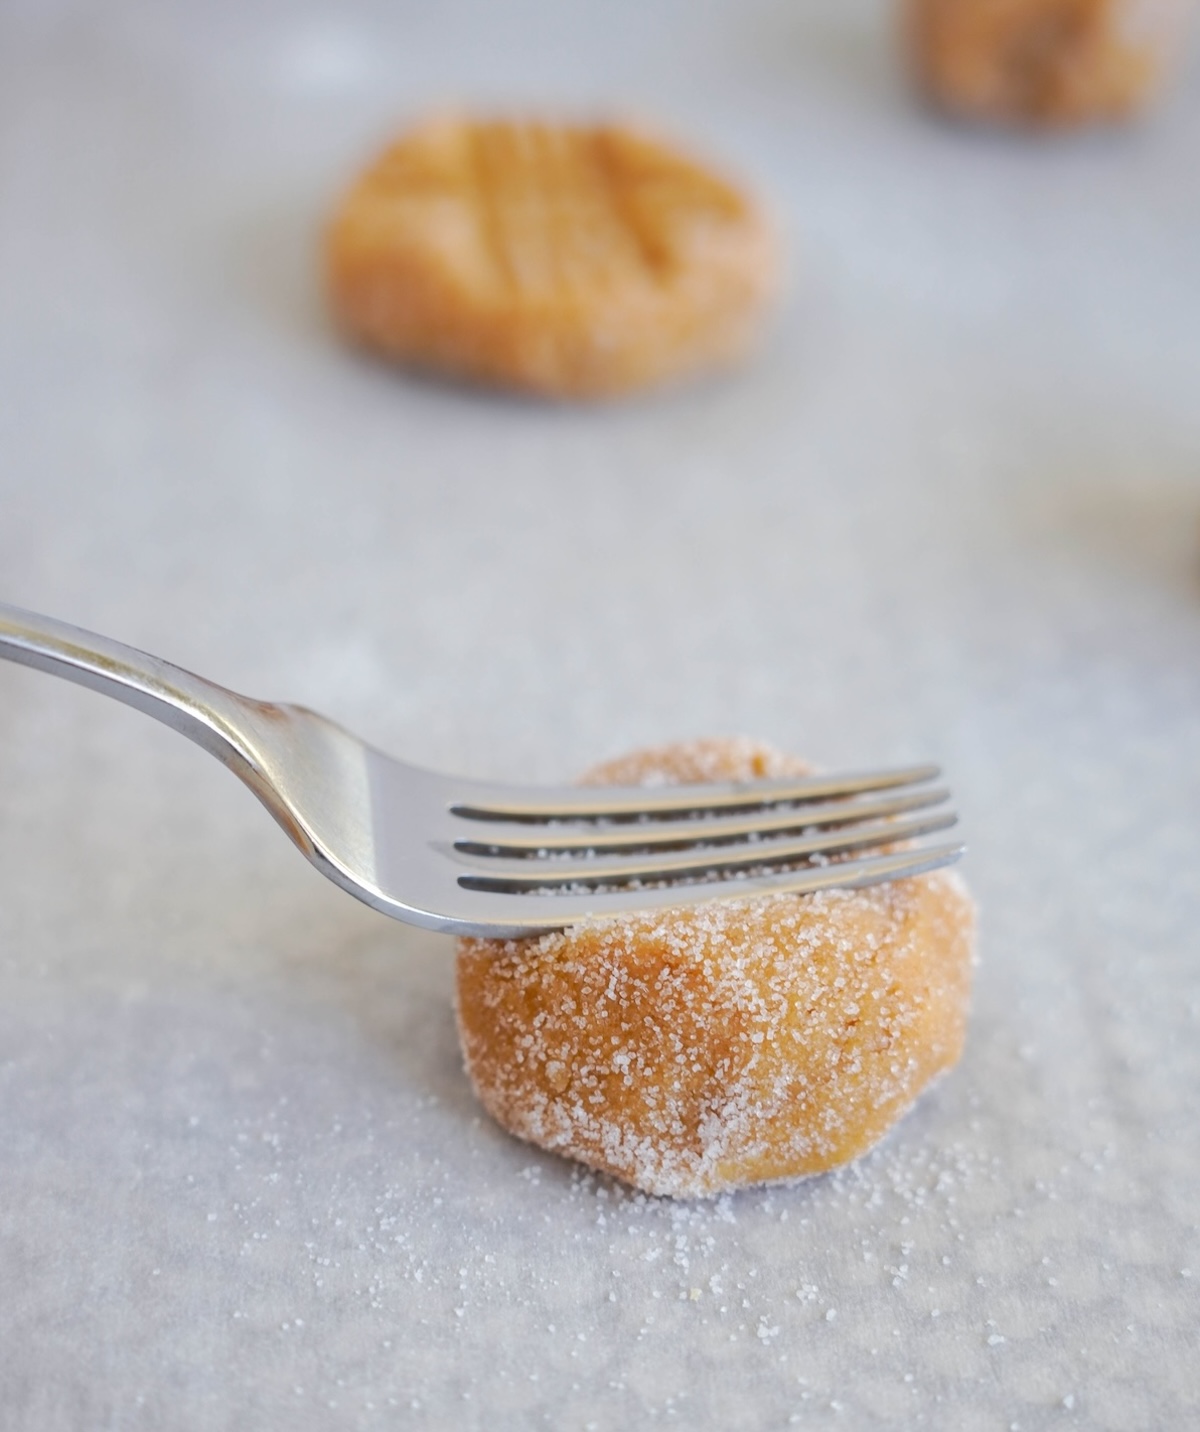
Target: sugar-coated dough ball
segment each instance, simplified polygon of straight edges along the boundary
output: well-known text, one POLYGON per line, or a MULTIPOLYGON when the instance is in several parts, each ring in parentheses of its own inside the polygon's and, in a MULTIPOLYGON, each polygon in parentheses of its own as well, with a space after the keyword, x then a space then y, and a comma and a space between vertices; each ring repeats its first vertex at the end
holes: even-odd
POLYGON ((772 230, 761 208, 735 184, 673 147, 630 126, 566 124, 450 116, 427 121, 403 135, 355 182, 334 216, 325 251, 333 314, 350 337, 396 360, 477 381, 557 397, 595 397, 627 392, 731 361, 745 350, 777 285, 777 253, 772 230))
MULTIPOLYGON (((934 1077, 955 1063, 963 1045, 972 958, 973 906, 958 875, 943 871, 862 890, 774 896, 631 915, 524 940, 460 939, 457 960, 457 1010, 467 1069, 483 1105, 509 1132, 654 1193, 684 1197, 826 1171, 856 1157, 876 1142, 934 1077)), ((591 779, 606 783, 724 780, 801 774, 808 768, 753 741, 702 741, 646 752, 597 768, 591 779)))
POLYGON ((978 119, 1051 126, 1119 118, 1140 109, 1154 95, 1175 51, 1181 47, 1194 0, 907 0, 908 39, 916 73, 928 96, 947 110, 978 119))

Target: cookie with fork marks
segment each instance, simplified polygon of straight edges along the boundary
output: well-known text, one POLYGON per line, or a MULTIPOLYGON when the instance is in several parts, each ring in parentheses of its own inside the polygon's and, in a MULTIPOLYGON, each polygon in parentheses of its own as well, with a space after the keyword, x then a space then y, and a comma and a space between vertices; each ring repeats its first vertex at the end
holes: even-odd
POLYGON ((748 348, 777 284, 776 242, 764 212, 735 185, 677 150, 631 127, 472 119, 452 116, 427 121, 393 143, 353 186, 335 215, 326 240, 326 268, 333 313, 346 335, 395 360, 471 380, 553 397, 589 398, 620 394, 731 361, 748 348))

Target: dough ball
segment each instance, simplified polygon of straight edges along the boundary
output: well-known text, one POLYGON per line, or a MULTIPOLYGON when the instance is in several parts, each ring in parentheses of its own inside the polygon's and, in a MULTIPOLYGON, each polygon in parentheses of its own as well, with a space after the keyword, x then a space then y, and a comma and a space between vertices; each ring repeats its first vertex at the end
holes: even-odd
MULTIPOLYGON (((822 1172, 847 1162, 874 1145, 934 1077, 956 1063, 963 1045, 972 958, 974 908, 958 875, 941 871, 857 891, 772 896, 630 915, 523 940, 461 939, 457 956, 457 1012, 466 1066, 482 1104, 503 1127, 519 1137, 615 1176, 649 1193, 685 1197, 822 1172)), ((588 779, 605 783, 724 780, 801 774, 808 768, 756 742, 702 741, 645 752, 598 767, 588 779)))
POLYGON ((916 74, 926 93, 941 107, 969 118, 1043 126, 1058 126, 1117 119, 1141 109, 1158 89, 1173 52, 1180 48, 1192 0, 907 0, 908 39, 916 74))

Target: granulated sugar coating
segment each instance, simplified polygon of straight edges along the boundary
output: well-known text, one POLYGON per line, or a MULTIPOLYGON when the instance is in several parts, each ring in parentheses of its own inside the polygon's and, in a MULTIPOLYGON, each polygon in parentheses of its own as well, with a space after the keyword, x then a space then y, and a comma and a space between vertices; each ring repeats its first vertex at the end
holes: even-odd
MULTIPOLYGON (((460 940, 457 963, 458 1022, 468 1071, 484 1107, 511 1133, 657 1194, 686 1197, 821 1172, 848 1162, 875 1143, 934 1077, 957 1062, 963 1043, 973 941, 973 906, 958 876, 939 872, 862 890, 773 897, 632 915, 520 941, 460 940)), ((741 740, 698 742, 639 753, 597 768, 584 779, 592 782, 678 782, 782 776, 808 768, 758 743, 741 740)))

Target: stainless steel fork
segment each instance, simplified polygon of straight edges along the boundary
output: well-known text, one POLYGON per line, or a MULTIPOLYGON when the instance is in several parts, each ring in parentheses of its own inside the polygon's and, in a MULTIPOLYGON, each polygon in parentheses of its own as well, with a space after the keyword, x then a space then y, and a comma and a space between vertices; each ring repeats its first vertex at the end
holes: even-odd
POLYGON ((914 845, 913 840, 954 824, 935 766, 787 780, 631 788, 529 788, 459 779, 398 762, 306 707, 251 700, 141 651, 52 619, 0 604, 0 656, 71 680, 129 704, 184 734, 222 761, 252 790, 312 865, 348 892, 391 917, 438 931, 514 938, 629 911, 764 894, 858 887, 916 874, 953 862, 964 850, 960 844, 914 845))

